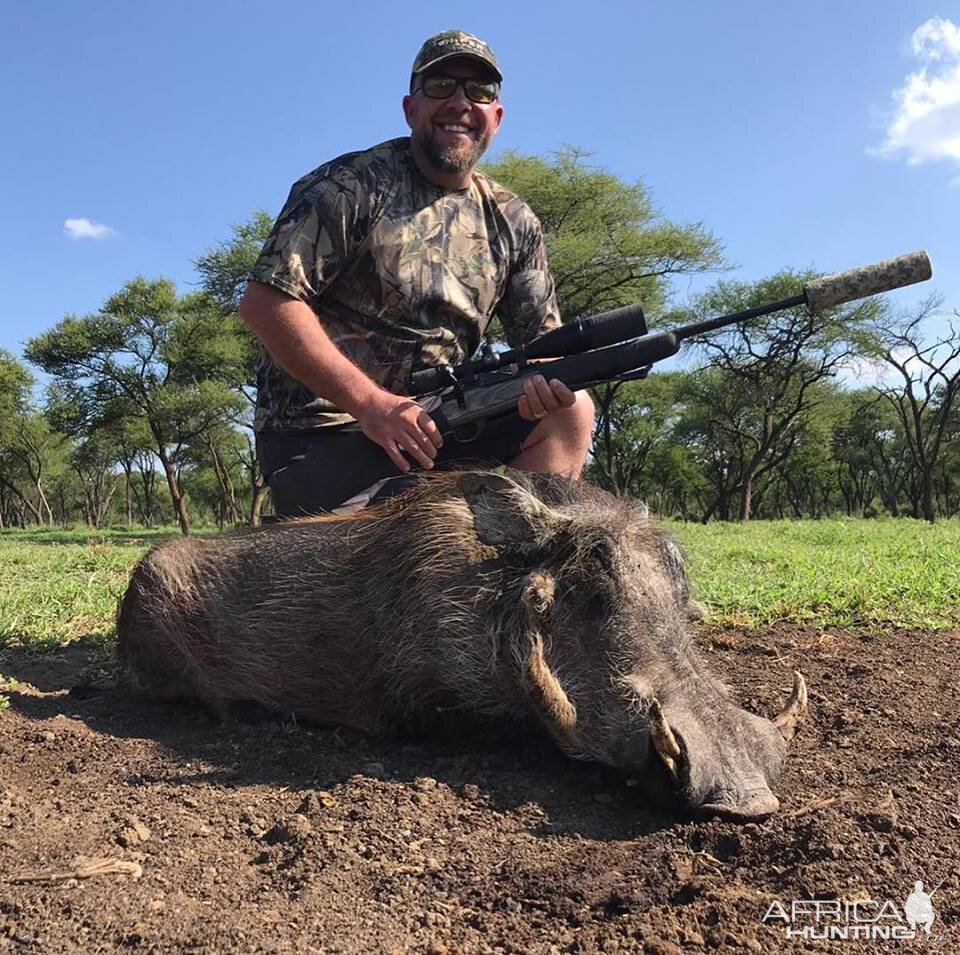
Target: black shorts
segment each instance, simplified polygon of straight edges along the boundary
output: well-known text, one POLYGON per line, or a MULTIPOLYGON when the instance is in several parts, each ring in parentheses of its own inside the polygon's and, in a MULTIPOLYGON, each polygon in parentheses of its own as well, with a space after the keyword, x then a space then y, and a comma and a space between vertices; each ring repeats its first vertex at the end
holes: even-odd
MULTIPOLYGON (((356 422, 309 431, 264 433, 257 436, 259 459, 270 489, 276 516, 285 518, 336 511, 349 512, 404 490, 417 480, 399 471, 382 448, 367 438, 356 422)), ((513 414, 487 424, 475 440, 463 441, 447 434, 434 460, 436 469, 447 469, 508 464, 520 453, 523 443, 536 425, 513 414)), ((424 470, 414 463, 410 475, 423 474, 424 470)))

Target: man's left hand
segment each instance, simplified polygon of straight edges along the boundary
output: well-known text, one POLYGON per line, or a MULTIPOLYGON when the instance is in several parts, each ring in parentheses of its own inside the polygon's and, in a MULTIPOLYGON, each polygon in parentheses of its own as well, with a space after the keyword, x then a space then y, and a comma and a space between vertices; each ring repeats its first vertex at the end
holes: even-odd
POLYGON ((559 409, 572 407, 576 400, 576 395, 562 382, 555 378, 548 381, 540 374, 525 377, 522 382, 523 392, 518 404, 518 413, 521 418, 530 421, 537 421, 547 417, 550 413, 559 409))

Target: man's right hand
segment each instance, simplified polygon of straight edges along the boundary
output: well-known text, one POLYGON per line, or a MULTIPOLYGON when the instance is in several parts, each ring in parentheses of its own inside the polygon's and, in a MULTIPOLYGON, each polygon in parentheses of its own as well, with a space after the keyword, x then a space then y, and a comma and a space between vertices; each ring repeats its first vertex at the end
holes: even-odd
POLYGON ((405 473, 411 468, 408 458, 425 468, 431 468, 438 449, 443 443, 438 427, 424 410, 408 397, 395 395, 381 388, 340 352, 331 340, 313 312, 306 304, 267 285, 250 281, 240 308, 240 315, 277 363, 293 378, 357 419, 365 435, 383 448, 399 470, 405 473))
POLYGON ((408 457, 427 470, 433 467, 433 460, 443 443, 443 439, 436 424, 424 409, 409 397, 396 395, 378 388, 354 413, 365 436, 382 447, 399 470, 405 473, 411 469, 408 457))

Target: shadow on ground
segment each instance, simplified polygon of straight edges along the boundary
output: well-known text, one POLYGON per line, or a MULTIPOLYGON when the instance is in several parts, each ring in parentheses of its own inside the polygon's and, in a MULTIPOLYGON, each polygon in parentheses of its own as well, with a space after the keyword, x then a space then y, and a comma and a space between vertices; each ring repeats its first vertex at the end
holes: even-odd
POLYGON ((39 653, 24 647, 9 647, 0 654, 0 673, 19 682, 20 688, 6 691, 11 709, 34 723, 66 716, 109 738, 156 741, 175 760, 176 768, 130 774, 130 785, 149 785, 162 782, 186 786, 241 786, 260 785, 330 788, 358 776, 409 784, 425 776, 458 790, 468 785, 483 790, 493 810, 510 811, 531 801, 541 806, 549 819, 532 830, 545 836, 571 832, 597 839, 630 839, 671 825, 677 818, 647 805, 621 776, 602 766, 572 761, 559 752, 549 739, 530 728, 477 726, 430 734, 368 735, 348 729, 303 725, 254 706, 235 708, 234 718, 224 723, 199 705, 154 703, 103 677, 104 666, 111 661, 100 641, 80 640, 53 651, 39 653))

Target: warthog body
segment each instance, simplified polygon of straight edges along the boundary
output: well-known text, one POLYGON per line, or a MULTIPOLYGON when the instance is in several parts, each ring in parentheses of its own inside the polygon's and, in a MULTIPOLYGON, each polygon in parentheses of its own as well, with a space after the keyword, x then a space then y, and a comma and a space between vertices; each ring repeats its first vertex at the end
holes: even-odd
POLYGON ((763 816, 778 808, 771 790, 779 776, 789 732, 738 707, 695 649, 688 632, 690 598, 682 556, 671 538, 638 505, 562 480, 511 473, 466 472, 433 478, 400 500, 358 516, 305 519, 232 536, 170 541, 151 552, 136 569, 118 615, 119 652, 137 683, 159 697, 195 697, 222 711, 233 701, 253 700, 313 720, 375 730, 440 714, 445 725, 461 714, 539 721, 565 751, 578 758, 600 760, 638 778, 654 797, 736 819, 763 816))

